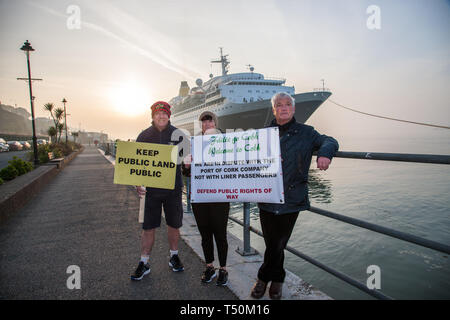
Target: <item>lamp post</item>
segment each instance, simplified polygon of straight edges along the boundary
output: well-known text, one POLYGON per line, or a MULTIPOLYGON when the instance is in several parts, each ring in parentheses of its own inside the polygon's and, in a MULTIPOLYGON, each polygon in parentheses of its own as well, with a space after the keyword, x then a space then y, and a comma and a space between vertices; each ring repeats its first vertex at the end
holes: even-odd
POLYGON ((31 110, 32 120, 33 140, 33 144, 34 162, 35 166, 39 165, 39 161, 37 147, 37 141, 35 127, 34 105, 33 101, 34 99, 32 92, 32 83, 30 65, 30 61, 29 57, 30 55, 30 51, 35 51, 31 46, 27 39, 24 44, 20 49, 20 50, 25 51, 27 57, 28 77, 29 88, 30 100, 31 110))
POLYGON ((66 145, 68 142, 67 128, 67 124, 66 109, 66 103, 67 101, 64 97, 62 101, 64 105, 64 109, 65 125, 65 129, 66 145))

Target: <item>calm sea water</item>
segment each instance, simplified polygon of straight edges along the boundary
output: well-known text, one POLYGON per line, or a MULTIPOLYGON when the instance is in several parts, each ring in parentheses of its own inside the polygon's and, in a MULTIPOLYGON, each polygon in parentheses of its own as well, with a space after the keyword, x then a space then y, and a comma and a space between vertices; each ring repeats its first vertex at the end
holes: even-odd
MULTIPOLYGON (((323 173, 311 166, 310 179, 310 198, 313 206, 360 219, 439 242, 450 245, 450 166, 446 165, 423 164, 334 158, 329 170, 323 173)), ((366 269, 371 265, 377 265, 381 272, 381 291, 396 299, 450 299, 450 263, 448 255, 315 214, 305 210, 300 214, 289 243, 290 246, 356 279, 365 284, 369 276, 366 269)), ((303 279, 335 299, 371 299, 373 298, 298 257, 286 252, 285 267, 303 279)), ((403 149, 396 152, 450 154, 447 136, 439 144, 434 141, 410 141, 402 144, 403 149)), ((265 246, 262 238, 252 233, 251 238, 252 247, 263 253, 265 246)), ((346 151, 376 151, 395 152, 398 148, 390 147, 386 140, 382 149, 340 149, 346 151)), ((256 205, 251 205, 251 226, 261 229, 256 205)), ((233 203, 230 214, 242 220, 243 214, 242 203, 233 203)), ((242 227, 230 221, 229 231, 242 239, 242 227)))

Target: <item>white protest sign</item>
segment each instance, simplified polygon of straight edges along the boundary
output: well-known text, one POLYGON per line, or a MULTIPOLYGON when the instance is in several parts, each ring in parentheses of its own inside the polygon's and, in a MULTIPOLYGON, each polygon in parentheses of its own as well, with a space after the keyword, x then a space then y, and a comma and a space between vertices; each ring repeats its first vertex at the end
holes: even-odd
POLYGON ((251 202, 284 203, 283 183, 280 154, 279 133, 277 127, 211 135, 195 136, 191 138, 192 163, 191 168, 191 203, 210 202, 251 202))

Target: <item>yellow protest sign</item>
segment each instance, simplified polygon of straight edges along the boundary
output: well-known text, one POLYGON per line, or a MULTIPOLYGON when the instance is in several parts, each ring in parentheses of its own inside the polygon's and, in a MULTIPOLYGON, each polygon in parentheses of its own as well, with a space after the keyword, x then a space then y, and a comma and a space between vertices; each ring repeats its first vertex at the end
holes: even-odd
POLYGON ((114 184, 120 184, 142 186, 166 189, 174 189, 175 185, 176 165, 178 150, 177 146, 150 143, 117 141, 117 145, 114 178, 114 184))

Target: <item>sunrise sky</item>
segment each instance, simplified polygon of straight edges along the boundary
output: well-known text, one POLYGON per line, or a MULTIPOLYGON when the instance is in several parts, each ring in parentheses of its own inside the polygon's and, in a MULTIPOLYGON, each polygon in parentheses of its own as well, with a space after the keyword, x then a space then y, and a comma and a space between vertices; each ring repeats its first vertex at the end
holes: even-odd
MULTIPOLYGON (((32 85, 37 116, 48 116, 42 106, 49 101, 59 105, 64 96, 68 101, 69 127, 89 131, 103 131, 113 138, 132 139, 151 122, 149 107, 155 100, 169 100, 178 93, 180 81, 187 80, 192 88, 197 78, 207 81, 209 73, 220 74, 220 65, 211 65, 210 60, 218 58, 220 46, 230 58, 230 73, 247 71, 246 64, 252 64, 256 71, 267 76, 287 78, 286 84, 295 86, 296 94, 322 86, 321 78, 333 94, 330 99, 343 105, 366 112, 408 120, 450 126, 450 2, 442 0, 372 0, 368 1, 340 0, 304 1, 300 0, 216 1, 208 0, 126 1, 0 0, 0 99, 1 103, 30 108, 26 82, 15 80, 27 74, 25 54, 19 50, 26 39, 36 50, 31 56, 32 77, 45 79, 32 85), (372 15, 366 11, 372 5, 380 9, 379 29, 370 29, 367 24, 372 15)), ((450 130, 416 126, 372 118, 342 109, 328 101, 307 122, 321 132, 335 136, 345 151, 406 150, 406 142, 396 146, 393 141, 432 139, 435 146, 424 151, 450 154, 450 130), (385 140, 387 144, 377 145, 374 138, 385 140)))

